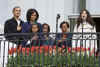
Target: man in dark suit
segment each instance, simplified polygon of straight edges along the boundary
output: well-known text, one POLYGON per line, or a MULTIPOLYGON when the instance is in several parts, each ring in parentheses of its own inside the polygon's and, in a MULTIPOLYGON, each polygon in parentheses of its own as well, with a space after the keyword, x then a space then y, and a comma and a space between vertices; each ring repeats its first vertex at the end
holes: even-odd
POLYGON ((8 40, 17 44, 20 44, 18 40, 19 40, 22 38, 18 35, 13 35, 13 33, 16 34, 14 33, 19 33, 17 34, 21 33, 22 28, 22 24, 25 23, 19 18, 21 14, 21 8, 17 6, 13 8, 13 18, 10 19, 5 22, 4 28, 4 32, 6 40, 8 40), (15 40, 16 40, 16 41, 15 42, 15 40))

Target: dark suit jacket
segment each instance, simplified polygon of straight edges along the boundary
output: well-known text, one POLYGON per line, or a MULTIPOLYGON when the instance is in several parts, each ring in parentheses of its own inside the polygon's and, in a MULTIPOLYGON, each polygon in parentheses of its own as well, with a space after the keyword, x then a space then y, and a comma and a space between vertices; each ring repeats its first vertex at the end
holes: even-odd
MULTIPOLYGON (((11 34, 11 33, 20 33, 21 31, 17 31, 17 26, 18 24, 17 24, 17 21, 15 20, 15 18, 12 18, 8 20, 5 22, 5 25, 4 25, 4 34, 6 34, 5 37, 7 40, 16 40, 20 38, 18 36, 15 36, 15 35, 9 35, 9 34, 11 34), (7 35, 8 34, 8 35, 7 35)), ((20 24, 22 26, 23 23, 25 23, 21 20, 21 23, 20 24)))

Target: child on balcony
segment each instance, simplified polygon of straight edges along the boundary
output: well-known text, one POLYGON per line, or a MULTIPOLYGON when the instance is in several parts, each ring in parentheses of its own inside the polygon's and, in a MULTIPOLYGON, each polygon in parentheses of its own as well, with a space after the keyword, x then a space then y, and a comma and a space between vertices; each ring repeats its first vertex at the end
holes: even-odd
POLYGON ((43 33, 41 37, 42 37, 42 44, 45 45, 49 45, 47 46, 52 45, 53 45, 53 41, 54 41, 52 37, 48 36, 50 35, 50 26, 48 24, 44 23, 42 26, 42 29, 43 33))
POLYGON ((39 28, 38 24, 32 24, 31 32, 33 33, 33 34, 30 40, 27 41, 26 45, 30 45, 33 46, 31 45, 36 46, 40 46, 41 45, 40 40, 41 40, 40 37, 39 28))
POLYGON ((60 53, 62 49, 62 48, 71 47, 71 42, 72 34, 68 33, 69 31, 69 26, 68 22, 64 21, 60 24, 60 28, 62 32, 63 33, 58 33, 56 36, 56 40, 55 44, 59 47, 58 50, 60 53))

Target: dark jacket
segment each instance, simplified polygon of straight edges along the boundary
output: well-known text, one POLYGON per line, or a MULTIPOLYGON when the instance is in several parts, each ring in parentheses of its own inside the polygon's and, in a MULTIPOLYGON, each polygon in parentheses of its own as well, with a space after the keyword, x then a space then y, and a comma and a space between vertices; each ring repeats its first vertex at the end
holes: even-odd
MULTIPOLYGON (((7 20, 4 25, 4 34, 6 34, 5 37, 7 40, 16 40, 20 38, 20 36, 16 36, 18 35, 14 36, 16 35, 6 35, 8 34, 17 33, 21 33, 21 31, 17 31, 17 25, 18 25, 16 20, 14 19, 16 18, 12 18, 8 20, 7 20)), ((24 22, 21 20, 20 25, 21 26, 22 26, 24 22)))
MULTIPOLYGON (((33 33, 31 32, 32 24, 30 22, 25 22, 22 26, 22 33, 33 33)), ((30 35, 25 35, 24 37, 24 41, 22 43, 23 47, 24 45, 25 47, 27 40, 30 40, 32 36, 30 35)), ((42 31, 42 25, 40 23, 36 22, 38 25, 40 30, 39 31, 40 34, 42 31)))
MULTIPOLYGON (((30 33, 30 32, 32 25, 30 22, 25 22, 22 26, 22 32, 25 33, 30 33)), ((38 24, 40 30, 38 31, 41 32, 42 32, 42 25, 40 23, 36 22, 36 24, 38 24)))
POLYGON ((41 46, 42 44, 41 43, 41 39, 39 34, 37 34, 37 38, 33 38, 35 37, 34 32, 33 35, 30 36, 30 39, 24 40, 22 43, 22 47, 26 47, 35 46, 41 46))

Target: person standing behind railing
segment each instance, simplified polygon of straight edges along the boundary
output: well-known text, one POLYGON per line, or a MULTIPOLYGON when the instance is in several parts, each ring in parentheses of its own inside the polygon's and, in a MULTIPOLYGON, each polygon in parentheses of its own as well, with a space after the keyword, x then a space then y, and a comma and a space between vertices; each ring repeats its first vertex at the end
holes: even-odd
MULTIPOLYGON (((12 13, 13 11, 13 18, 10 19, 5 22, 4 27, 4 35, 5 33, 4 37, 5 35, 4 41, 3 39, 0 43, 1 44, 0 47, 1 45, 0 54, 0 64, 5 65, 0 67, 6 67, 6 66, 8 62, 8 55, 9 57, 8 51, 9 49, 18 47, 20 45, 21 41, 19 40, 23 40, 22 39, 20 35, 22 28, 23 23, 24 23, 20 18, 21 12, 21 8, 19 6, 15 6, 17 7, 14 7, 12 13)), ((14 55, 13 56, 14 58, 14 55)))
POLYGON ((57 34, 56 38, 56 42, 53 44, 59 47, 58 50, 59 51, 63 50, 61 49, 63 48, 67 48, 72 46, 71 42, 72 36, 72 34, 67 32, 69 32, 69 23, 67 21, 63 21, 62 23, 61 21, 60 28, 62 32, 57 34))
MULTIPOLYGON (((51 46, 53 46, 53 43, 54 41, 52 37, 50 37, 50 26, 48 24, 44 23, 42 26, 42 29, 43 33, 41 35, 42 45, 51 46)), ((53 35, 52 32, 51 34, 53 35)))
POLYGON ((91 50, 90 50, 90 53, 91 51, 96 51, 97 50, 97 41, 95 39, 97 39, 97 37, 96 34, 92 34, 92 33, 96 33, 96 29, 95 29, 95 23, 93 22, 93 19, 91 17, 90 13, 86 9, 84 9, 80 12, 79 18, 78 17, 77 24, 75 25, 75 27, 74 27, 74 33, 77 33, 77 34, 73 34, 72 46, 73 48, 76 48, 76 47, 81 47, 81 48, 90 48, 91 50), (78 34, 78 33, 81 33, 81 34, 78 34), (87 34, 85 34, 86 32, 87 34), (75 39, 76 39, 76 40, 75 39), (94 39, 94 40, 93 40, 94 39), (95 49, 95 50, 94 50, 95 49))
POLYGON ((40 29, 39 33, 40 32, 42 32, 42 25, 41 24, 36 21, 38 21, 39 15, 36 9, 29 9, 27 12, 26 16, 27 22, 24 23, 22 27, 22 32, 25 33, 29 33, 31 28, 32 24, 38 24, 38 25, 40 29))
MULTIPOLYGON (((38 24, 40 30, 39 31, 40 34, 42 31, 42 25, 41 24, 37 22, 39 17, 39 15, 36 9, 29 9, 27 12, 26 16, 27 22, 24 23, 22 27, 22 33, 30 33, 30 30, 32 26, 32 24, 38 24)), ((27 40, 31 38, 31 36, 29 35, 25 35, 23 40, 25 41, 24 42, 26 41, 25 40, 27 40)), ((22 42, 23 47, 25 44, 25 43, 22 42)))
MULTIPOLYGON (((38 24, 40 30, 39 31, 40 34, 42 31, 42 25, 41 24, 37 22, 39 17, 39 15, 36 9, 28 9, 26 16, 27 22, 24 23, 22 27, 22 33, 31 33, 30 30, 32 26, 32 24, 38 24)), ((23 40, 24 42, 22 42, 23 47, 26 43, 25 42, 26 39, 27 40, 31 38, 31 35, 25 35, 23 40)))
POLYGON ((12 40, 13 43, 20 44, 21 42, 19 41, 21 38, 20 38, 20 35, 13 35, 13 33, 15 34, 15 33, 21 33, 22 30, 22 26, 24 22, 20 19, 20 15, 21 15, 21 8, 19 6, 17 6, 13 8, 13 11, 12 12, 13 12, 13 18, 10 19, 5 22, 5 24, 4 24, 4 34, 5 34, 5 38, 10 41, 12 40), (9 34, 12 34, 12 35, 9 35, 9 34), (17 41, 18 40, 18 41, 17 41))
POLYGON ((40 30, 38 24, 32 24, 30 31, 31 34, 32 32, 32 35, 30 35, 30 39, 24 41, 23 44, 24 42, 23 46, 26 47, 37 46, 41 46, 41 40, 39 30, 40 30))
POLYGON ((64 21, 60 24, 60 28, 62 32, 63 33, 58 33, 56 37, 57 41, 57 44, 59 47, 63 45, 67 47, 71 47, 71 42, 72 34, 68 33, 69 31, 69 26, 68 22, 64 21))

